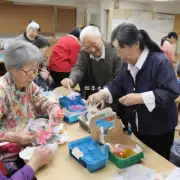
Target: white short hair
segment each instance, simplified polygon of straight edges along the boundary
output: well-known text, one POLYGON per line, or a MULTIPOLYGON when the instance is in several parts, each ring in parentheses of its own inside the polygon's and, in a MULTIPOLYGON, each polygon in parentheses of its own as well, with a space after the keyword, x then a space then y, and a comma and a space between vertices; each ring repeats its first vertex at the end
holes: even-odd
POLYGON ((100 31, 98 27, 94 26, 87 26, 81 31, 80 36, 80 40, 81 44, 82 42, 85 37, 90 36, 95 37, 93 36, 98 37, 96 36, 101 37, 102 36, 100 31))
POLYGON ((29 29, 34 29, 38 30, 40 27, 40 25, 34 21, 30 22, 32 23, 29 23, 26 29, 26 31, 31 30, 29 29))

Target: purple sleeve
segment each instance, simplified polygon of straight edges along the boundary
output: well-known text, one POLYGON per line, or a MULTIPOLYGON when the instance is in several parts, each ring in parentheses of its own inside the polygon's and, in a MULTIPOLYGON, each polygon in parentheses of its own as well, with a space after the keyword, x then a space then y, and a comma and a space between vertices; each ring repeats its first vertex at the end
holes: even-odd
POLYGON ((7 180, 7 177, 3 176, 2 172, 0 170, 0 180, 7 180))
MULTIPOLYGON (((10 179, 11 180, 32 180, 35 176, 35 174, 33 170, 30 166, 26 165, 25 166, 14 174, 10 179)), ((6 178, 2 179, 4 180, 8 179, 6 178)), ((1 177, 0 179, 1 180, 1 177)))

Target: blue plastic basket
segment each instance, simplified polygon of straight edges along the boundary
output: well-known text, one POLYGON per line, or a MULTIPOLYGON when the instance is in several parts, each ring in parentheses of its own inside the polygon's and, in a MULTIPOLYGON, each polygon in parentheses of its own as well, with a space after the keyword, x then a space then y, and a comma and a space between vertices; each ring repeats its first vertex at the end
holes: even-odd
MULTIPOLYGON (((73 112, 78 113, 79 111, 79 113, 87 111, 86 110, 86 105, 85 103, 80 96, 78 96, 74 99, 72 100, 67 97, 68 96, 64 96, 59 98, 59 102, 62 107, 67 109, 69 112, 73 112), (84 106, 84 109, 82 110, 74 110, 70 109, 70 105, 71 106, 74 105, 80 105, 84 106)), ((74 123, 80 120, 78 118, 79 115, 72 116, 68 117, 66 114, 64 117, 64 121, 68 123, 74 123)))
POLYGON ((93 172, 103 168, 106 166, 108 159, 108 146, 104 145, 100 145, 95 142, 89 135, 88 137, 87 137, 73 141, 69 143, 68 144, 69 148, 69 152, 72 157, 76 160, 83 166, 88 169, 89 172, 93 172), (72 152, 74 148, 78 148, 82 153, 83 151, 83 157, 79 158, 75 157, 72 152))
POLYGON ((79 122, 79 120, 78 116, 73 116, 69 117, 65 115, 64 117, 64 121, 67 123, 71 123, 69 124, 73 123, 76 123, 78 120, 79 122))
POLYGON ((70 112, 81 112, 86 110, 86 105, 85 103, 80 96, 76 96, 76 98, 72 100, 73 99, 70 99, 66 96, 62 96, 64 97, 60 97, 59 100, 60 105, 65 108, 70 112), (82 110, 75 110, 69 109, 71 108, 69 107, 73 105, 80 105, 84 106, 84 109, 82 110))
POLYGON ((96 126, 100 127, 104 127, 103 128, 105 131, 114 126, 114 121, 109 121, 102 119, 96 121, 96 126))

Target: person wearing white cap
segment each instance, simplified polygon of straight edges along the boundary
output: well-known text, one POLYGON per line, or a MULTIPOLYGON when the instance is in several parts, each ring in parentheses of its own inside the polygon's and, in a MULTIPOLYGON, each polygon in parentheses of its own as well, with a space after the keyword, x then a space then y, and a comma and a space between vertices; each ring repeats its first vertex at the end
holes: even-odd
POLYGON ((33 21, 30 21, 30 22, 26 28, 26 31, 22 34, 17 37, 16 38, 16 39, 21 40, 23 40, 33 43, 38 35, 38 34, 40 30, 40 26, 37 22, 33 21))

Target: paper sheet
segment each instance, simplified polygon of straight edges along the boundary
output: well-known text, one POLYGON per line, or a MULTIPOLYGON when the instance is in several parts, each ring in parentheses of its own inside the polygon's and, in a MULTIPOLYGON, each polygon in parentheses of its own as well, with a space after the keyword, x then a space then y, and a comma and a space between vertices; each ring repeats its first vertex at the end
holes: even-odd
MULTIPOLYGON (((119 25, 125 22, 135 24, 138 29, 142 29, 146 30, 149 34, 152 40, 153 40, 159 45, 160 45, 161 39, 165 36, 171 31, 173 30, 174 24, 174 18, 176 18, 172 15, 160 14, 156 13, 155 18, 153 18, 152 12, 135 11, 132 13, 132 17, 127 19, 119 18, 121 19, 116 18, 112 19, 112 30, 119 25)), ((178 51, 179 53, 180 51, 180 46, 179 44, 178 51)))

